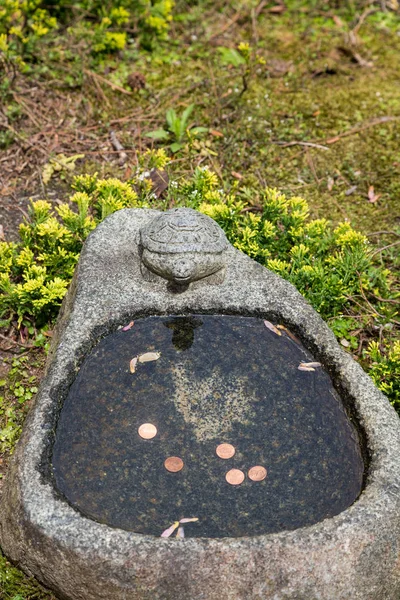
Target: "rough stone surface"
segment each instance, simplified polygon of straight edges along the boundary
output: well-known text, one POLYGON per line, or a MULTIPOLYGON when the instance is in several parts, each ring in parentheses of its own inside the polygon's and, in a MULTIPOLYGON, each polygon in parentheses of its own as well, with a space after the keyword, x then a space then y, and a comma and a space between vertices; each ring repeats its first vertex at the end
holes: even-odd
POLYGON ((154 210, 121 210, 105 220, 90 236, 84 247, 74 280, 60 316, 45 378, 15 454, 2 497, 0 521, 0 537, 3 550, 11 560, 55 590, 61 598, 73 600, 174 600, 289 599, 308 600, 399 600, 400 594, 400 431, 398 418, 389 403, 355 361, 339 347, 327 326, 292 286, 231 247, 226 252, 226 272, 223 284, 213 285, 205 280, 195 281, 180 295, 169 291, 165 280, 145 281, 140 272, 139 229, 155 216, 154 210), (85 518, 57 495, 49 475, 49 463, 59 411, 83 359, 102 337, 137 317, 192 313, 260 316, 284 324, 293 331, 330 374, 350 414, 357 419, 369 453, 369 464, 365 488, 358 500, 344 512, 309 527, 273 534, 239 538, 191 538, 183 541, 142 535, 107 526, 85 518))

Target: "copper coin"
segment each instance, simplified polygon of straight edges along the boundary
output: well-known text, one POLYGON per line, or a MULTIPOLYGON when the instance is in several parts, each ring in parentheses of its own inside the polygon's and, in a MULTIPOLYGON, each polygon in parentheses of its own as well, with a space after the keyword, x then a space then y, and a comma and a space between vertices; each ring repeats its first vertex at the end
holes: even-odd
POLYGON ((253 481, 260 481, 264 480, 267 476, 267 470, 262 466, 257 465, 249 469, 248 474, 249 479, 253 481))
POLYGON ((138 432, 140 436, 144 439, 151 439, 155 437, 157 433, 157 429, 153 424, 149 423, 144 423, 138 428, 138 432))
POLYGON ((164 463, 165 468, 170 472, 174 472, 172 473, 178 472, 183 469, 184 464, 182 459, 178 457, 173 456, 166 459, 164 463))
POLYGON ((230 444, 226 443, 221 443, 223 444, 218 445, 216 449, 216 452, 217 456, 223 459, 228 459, 234 456, 234 455, 236 451, 234 446, 230 444))
POLYGON ((244 480, 245 479, 245 475, 242 470, 236 469, 232 469, 227 472, 225 477, 227 482, 232 485, 237 485, 241 484, 244 480))

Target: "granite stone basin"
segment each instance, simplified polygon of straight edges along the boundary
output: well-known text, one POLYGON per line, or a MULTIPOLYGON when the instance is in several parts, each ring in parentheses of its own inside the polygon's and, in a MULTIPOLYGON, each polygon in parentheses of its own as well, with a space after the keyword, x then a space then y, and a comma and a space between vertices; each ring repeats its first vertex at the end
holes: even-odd
POLYGON ((400 428, 396 412, 357 363, 338 344, 332 332, 294 287, 226 243, 216 224, 183 209, 165 213, 142 209, 127 209, 109 216, 88 238, 58 320, 44 378, 7 475, 0 507, 0 545, 6 556, 26 572, 36 577, 65 600, 226 600, 400 600, 400 428), (236 467, 245 473, 254 464, 262 464, 268 471, 267 479, 230 486, 225 479, 226 468, 236 467), (176 519, 198 517, 199 521, 185 526, 185 539, 161 538, 161 532, 176 519), (130 372, 129 360, 143 352, 159 352, 161 357, 130 372), (139 423, 155 421, 159 433, 151 441, 137 438, 139 423), (179 473, 167 473, 163 467, 166 455, 180 455, 185 465, 179 473), (235 445, 237 453, 227 461, 217 458, 214 447, 222 441, 235 445), (299 371, 300 362, 320 362, 314 371, 299 371), (283 327, 280 336, 264 325, 264 320, 283 327), (130 330, 122 330, 131 320, 136 322, 130 330), (216 241, 208 252, 207 238, 216 241))

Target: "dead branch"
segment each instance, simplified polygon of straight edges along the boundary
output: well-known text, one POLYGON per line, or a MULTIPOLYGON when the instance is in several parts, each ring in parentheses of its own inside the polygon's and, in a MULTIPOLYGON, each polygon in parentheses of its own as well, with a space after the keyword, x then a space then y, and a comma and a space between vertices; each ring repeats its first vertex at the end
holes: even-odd
POLYGON ((358 19, 357 23, 355 25, 351 31, 351 33, 355 36, 357 35, 362 25, 367 17, 372 14, 378 11, 379 10, 375 7, 366 7, 363 12, 358 19))
POLYGON ((0 334, 0 338, 3 339, 8 342, 17 346, 21 347, 25 349, 30 349, 37 348, 39 347, 29 344, 24 344, 10 338, 2 334, 0 334))

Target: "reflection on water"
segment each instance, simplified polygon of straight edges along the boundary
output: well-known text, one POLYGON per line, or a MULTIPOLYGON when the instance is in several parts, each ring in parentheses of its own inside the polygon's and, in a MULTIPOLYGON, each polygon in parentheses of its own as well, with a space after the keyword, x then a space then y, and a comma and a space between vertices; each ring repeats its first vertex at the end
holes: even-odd
POLYGON ((58 425, 53 455, 53 463, 56 485, 72 505, 94 520, 135 532, 158 535, 174 521, 186 517, 198 517, 199 521, 185 526, 186 537, 235 537, 295 529, 337 514, 353 503, 361 491, 363 466, 357 433, 347 416, 327 374, 320 367, 313 372, 298 371, 298 364, 314 358, 283 330, 281 336, 266 328, 261 318, 195 315, 188 317, 153 317, 137 320, 130 331, 119 331, 104 338, 85 360, 64 404, 58 425), (135 373, 130 373, 129 365, 131 358, 147 352, 161 352, 160 359, 138 365, 135 373), (247 476, 242 484, 233 487, 226 482, 225 475, 232 468, 243 470, 247 476), (223 442, 233 444, 237 453, 227 461, 217 457, 216 446, 223 442), (170 473, 164 467, 164 460, 172 455, 182 458, 185 467, 177 473, 170 473), (142 423, 154 423, 158 432, 154 439, 144 440, 136 432, 142 423), (268 477, 260 482, 250 481, 246 472, 255 465, 265 466, 268 477))
POLYGON ((194 341, 195 329, 201 326, 203 322, 199 319, 194 317, 176 317, 164 322, 164 326, 173 330, 172 341, 173 346, 179 351, 184 351, 189 349, 192 345, 194 341))

